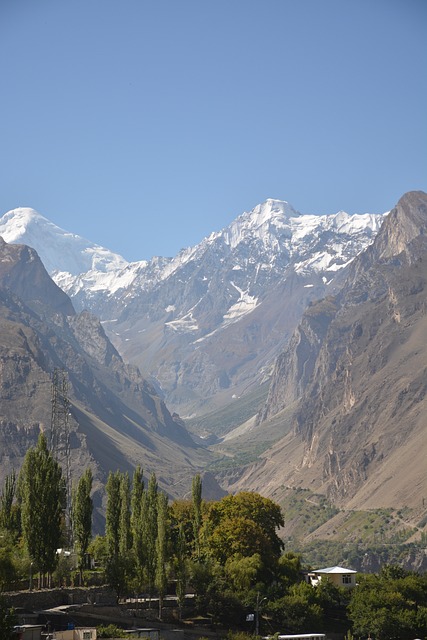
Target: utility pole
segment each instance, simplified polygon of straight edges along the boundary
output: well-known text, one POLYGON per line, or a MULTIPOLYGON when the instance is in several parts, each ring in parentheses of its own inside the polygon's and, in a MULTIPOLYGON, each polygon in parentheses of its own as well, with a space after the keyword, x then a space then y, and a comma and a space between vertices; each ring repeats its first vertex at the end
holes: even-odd
POLYGON ((66 489, 65 522, 66 532, 70 546, 73 544, 71 506, 71 479, 70 456, 70 432, 69 428, 70 402, 68 398, 68 381, 66 372, 63 370, 54 369, 52 376, 51 399, 51 420, 50 443, 50 449, 53 456, 62 467, 64 473, 66 489))
POLYGON ((255 616, 255 636, 259 636, 259 619, 260 607, 263 602, 267 600, 266 596, 265 598, 260 599, 260 595, 258 591, 257 593, 256 605, 255 616))

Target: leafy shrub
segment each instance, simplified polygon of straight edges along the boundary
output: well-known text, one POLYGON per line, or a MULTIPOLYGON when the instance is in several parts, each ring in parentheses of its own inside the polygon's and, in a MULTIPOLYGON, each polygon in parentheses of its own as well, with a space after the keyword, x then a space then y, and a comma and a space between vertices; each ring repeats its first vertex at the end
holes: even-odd
POLYGON ((110 624, 106 626, 101 626, 97 627, 97 638, 123 638, 128 637, 124 630, 120 628, 113 624, 110 624))

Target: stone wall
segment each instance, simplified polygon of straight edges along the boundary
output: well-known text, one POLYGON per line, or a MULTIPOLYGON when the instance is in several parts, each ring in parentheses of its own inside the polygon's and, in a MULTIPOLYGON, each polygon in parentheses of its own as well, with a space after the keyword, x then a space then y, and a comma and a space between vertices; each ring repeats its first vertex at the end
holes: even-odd
POLYGON ((93 603, 112 604, 116 604, 116 597, 113 591, 107 587, 94 587, 92 588, 68 588, 22 591, 2 594, 14 608, 22 608, 30 611, 48 609, 64 605, 93 603))

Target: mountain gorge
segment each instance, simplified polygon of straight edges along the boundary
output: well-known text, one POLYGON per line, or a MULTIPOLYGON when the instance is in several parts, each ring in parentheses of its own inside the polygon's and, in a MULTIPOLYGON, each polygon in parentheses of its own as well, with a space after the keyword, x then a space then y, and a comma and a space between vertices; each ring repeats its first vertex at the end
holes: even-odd
MULTIPOLYGON (((311 509, 332 510, 328 521, 307 536, 340 535, 357 538, 361 531, 347 523, 358 510, 408 509, 399 526, 410 526, 414 536, 425 530, 427 521, 425 474, 427 357, 427 194, 410 191, 389 214, 311 216, 300 214, 285 201, 269 200, 237 218, 231 225, 173 257, 130 263, 109 251, 61 229, 30 209, 17 209, 0 218, 0 269, 2 369, 1 428, 2 474, 17 464, 41 428, 50 428, 50 375, 54 368, 68 370, 72 407, 73 455, 79 466, 96 465, 100 482, 110 468, 155 470, 162 487, 172 495, 184 495, 194 473, 209 468, 217 477, 209 484, 212 498, 224 491, 256 490, 285 506, 302 492, 311 509), (22 242, 34 246, 54 281, 50 280, 36 253, 22 242)), ((287 533, 300 526, 289 518, 287 533)))
MULTIPOLYGON (((69 298, 50 278, 35 251, 25 245, 11 245, 0 240, 0 458, 1 480, 13 469, 19 469, 28 448, 34 445, 41 430, 50 433, 52 418, 52 375, 55 370, 67 371, 71 464, 75 477, 89 464, 93 467, 97 488, 104 484, 108 471, 119 469, 131 471, 139 463, 148 474, 155 471, 162 487, 174 495, 174 486, 180 479, 185 486, 191 484, 191 476, 209 460, 209 454, 196 445, 180 421, 172 416, 161 399, 135 366, 126 365, 107 337, 98 319, 88 312, 76 313, 69 298)), ((96 491, 94 500, 101 512, 102 492, 96 491)))
MULTIPOLYGON (((282 426, 282 437, 255 462, 227 481, 230 490, 247 487, 277 496, 290 487, 309 489, 328 496, 332 503, 344 509, 374 509, 389 506, 413 508, 414 522, 421 522, 425 516, 426 477, 427 353, 427 194, 420 192, 412 192, 405 195, 387 217, 372 245, 355 258, 347 270, 343 286, 335 296, 328 296, 309 305, 288 344, 276 361, 267 401, 258 414, 251 431, 266 432, 272 421, 282 426)), ((229 447, 243 446, 241 433, 227 442, 229 447)))
POLYGON ((183 250, 174 258, 154 258, 150 261, 125 264, 122 258, 58 228, 31 209, 18 209, 8 213, 0 221, 0 234, 9 242, 25 242, 35 247, 56 283, 68 293, 78 309, 88 308, 99 316, 108 335, 125 360, 136 364, 159 390, 170 408, 186 417, 200 415, 224 406, 255 389, 269 376, 275 358, 286 343, 307 305, 333 289, 341 271, 375 236, 383 220, 383 215, 366 214, 350 216, 344 212, 325 216, 302 215, 286 202, 271 199, 238 217, 229 227, 214 233, 194 247, 183 250))

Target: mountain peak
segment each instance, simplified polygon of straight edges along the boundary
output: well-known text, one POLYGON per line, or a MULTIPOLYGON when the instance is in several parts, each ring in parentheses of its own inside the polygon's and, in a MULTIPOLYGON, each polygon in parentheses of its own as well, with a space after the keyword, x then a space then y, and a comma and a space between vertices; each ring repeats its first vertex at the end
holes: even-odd
POLYGON ((6 213, 0 220, 0 234, 8 243, 20 241, 22 236, 32 224, 37 224, 40 220, 44 223, 49 224, 48 220, 42 216, 35 210, 29 207, 18 207, 6 213))
POLYGON ((242 213, 226 228, 214 236, 217 237, 222 235, 226 243, 233 249, 250 236, 250 239, 257 238, 264 244, 269 245, 271 241, 271 237, 279 233, 283 236, 283 230, 287 230, 284 235, 289 236, 290 222, 291 218, 300 216, 300 213, 293 208, 287 201, 269 198, 264 202, 255 206, 251 211, 242 213))
POLYGON ((292 217, 297 217, 301 215, 291 204, 283 200, 268 198, 266 201, 255 206, 248 214, 244 213, 241 217, 248 216, 254 220, 262 223, 268 220, 277 220, 288 219, 292 217))
POLYGON ((409 223, 412 226, 415 236, 419 235, 423 235, 427 233, 427 194, 422 191, 411 191, 404 194, 398 203, 396 208, 399 210, 401 222, 403 217, 406 227, 409 223))
POLYGON ((77 276, 93 269, 103 273, 126 267, 128 263, 119 255, 112 252, 73 233, 67 232, 31 208, 21 207, 9 211, 0 218, 0 234, 6 242, 24 244, 36 248, 43 263, 49 273, 65 272, 77 276))
POLYGON ((398 202, 396 206, 387 216, 384 224, 373 245, 373 249, 377 254, 379 258, 391 258, 406 250, 410 242, 419 236, 427 235, 427 194, 422 191, 411 191, 403 195, 398 202))
POLYGON ((57 312, 70 316, 75 313, 72 303, 68 297, 53 281, 48 274, 35 249, 21 243, 9 244, 0 235, 0 289, 9 289, 31 308, 42 315, 46 313, 57 312))

